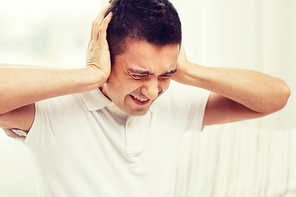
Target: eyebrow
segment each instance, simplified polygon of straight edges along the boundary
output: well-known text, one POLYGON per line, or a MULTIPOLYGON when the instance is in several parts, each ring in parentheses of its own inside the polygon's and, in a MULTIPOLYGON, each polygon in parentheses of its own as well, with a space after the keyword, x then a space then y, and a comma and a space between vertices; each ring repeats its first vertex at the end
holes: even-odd
POLYGON ((170 76, 177 72, 177 68, 173 70, 172 70, 160 75, 161 76, 170 76))
MULTIPOLYGON (((128 69, 129 72, 133 74, 146 75, 154 75, 154 74, 148 71, 144 71, 130 68, 131 69, 128 69)), ((169 71, 162 74, 159 76, 168 76, 172 75, 177 72, 177 69, 176 69, 169 71)))

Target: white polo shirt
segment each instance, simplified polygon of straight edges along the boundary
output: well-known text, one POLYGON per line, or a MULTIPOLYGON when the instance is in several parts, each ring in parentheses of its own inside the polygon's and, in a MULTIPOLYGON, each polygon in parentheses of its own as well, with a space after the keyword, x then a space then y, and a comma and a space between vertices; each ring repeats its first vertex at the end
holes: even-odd
POLYGON ((185 132, 192 129, 201 130, 205 107, 210 92, 198 88, 182 85, 172 81, 170 88, 159 98, 155 101, 149 110, 144 116, 130 117, 120 110, 97 89, 95 91, 49 99, 36 103, 36 116, 32 127, 24 142, 32 152, 40 177, 39 183, 44 196, 79 197, 85 196, 90 197, 152 197, 156 196, 163 197, 174 196, 174 190, 178 152, 185 132))

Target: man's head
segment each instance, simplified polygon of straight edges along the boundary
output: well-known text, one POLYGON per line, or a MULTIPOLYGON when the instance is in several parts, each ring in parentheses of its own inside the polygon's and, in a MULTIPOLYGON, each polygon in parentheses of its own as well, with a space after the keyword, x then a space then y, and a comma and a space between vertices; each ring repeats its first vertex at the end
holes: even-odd
POLYGON ((117 107, 126 113, 132 116, 138 116, 146 114, 152 103, 163 93, 168 89, 171 77, 176 71, 176 65, 179 53, 181 42, 181 24, 177 13, 172 4, 165 0, 111 0, 112 5, 106 15, 111 11, 113 14, 112 19, 108 26, 107 33, 107 39, 111 55, 112 69, 108 80, 101 88, 102 92, 113 101, 117 107))
POLYGON ((171 44, 176 44, 180 45, 182 37, 181 30, 181 23, 177 12, 171 3, 167 0, 110 0, 111 5, 109 10, 107 11, 106 16, 109 12, 113 13, 112 19, 107 30, 107 39, 111 56, 111 61, 113 66, 115 57, 125 52, 128 38, 135 39, 148 42, 148 43, 160 46, 165 46, 171 44))

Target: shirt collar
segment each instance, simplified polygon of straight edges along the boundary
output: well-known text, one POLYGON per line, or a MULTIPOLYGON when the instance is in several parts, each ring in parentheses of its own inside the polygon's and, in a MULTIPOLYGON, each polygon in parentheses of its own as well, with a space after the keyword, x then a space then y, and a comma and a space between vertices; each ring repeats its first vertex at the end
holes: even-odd
POLYGON ((105 107, 109 104, 113 102, 107 98, 100 90, 99 88, 98 88, 94 90, 89 92, 80 93, 80 95, 84 103, 90 112, 91 111, 95 111, 101 109, 105 107))

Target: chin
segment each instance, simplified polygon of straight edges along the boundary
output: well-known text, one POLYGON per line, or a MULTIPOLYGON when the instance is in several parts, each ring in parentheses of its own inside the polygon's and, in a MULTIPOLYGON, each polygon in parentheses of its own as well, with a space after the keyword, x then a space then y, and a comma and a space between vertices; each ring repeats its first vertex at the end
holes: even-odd
POLYGON ((132 116, 144 116, 147 112, 149 109, 148 107, 148 109, 134 110, 129 110, 129 112, 125 112, 129 115, 132 116))

